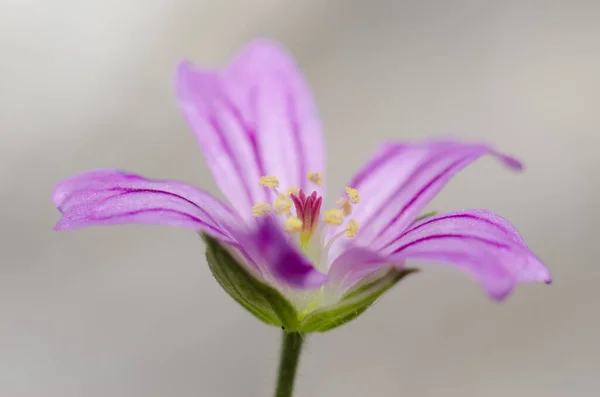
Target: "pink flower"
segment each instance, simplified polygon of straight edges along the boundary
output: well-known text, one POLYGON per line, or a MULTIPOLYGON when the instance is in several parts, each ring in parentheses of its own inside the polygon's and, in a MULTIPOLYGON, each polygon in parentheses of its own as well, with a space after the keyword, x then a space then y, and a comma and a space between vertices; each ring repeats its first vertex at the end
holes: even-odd
POLYGON ((110 169, 85 172, 60 182, 52 194, 54 202, 63 216, 54 229, 62 231, 92 226, 131 223, 172 225, 200 231, 216 239, 236 256, 249 272, 287 297, 303 310, 310 304, 321 307, 335 303, 345 293, 368 277, 392 266, 402 269, 408 260, 442 263, 460 269, 476 280, 492 299, 503 300, 518 283, 534 281, 551 282, 549 270, 529 249, 515 228, 506 220, 486 210, 463 210, 416 220, 426 205, 454 175, 485 154, 494 156, 510 168, 521 169, 521 163, 484 144, 447 140, 407 143, 385 142, 350 181, 332 208, 324 206, 326 180, 324 142, 316 109, 308 88, 294 62, 280 46, 268 41, 255 41, 243 49, 224 70, 213 70, 195 67, 186 61, 177 68, 176 87, 180 105, 203 151, 207 163, 218 186, 230 203, 224 203, 202 190, 179 181, 147 179, 141 176, 110 169))

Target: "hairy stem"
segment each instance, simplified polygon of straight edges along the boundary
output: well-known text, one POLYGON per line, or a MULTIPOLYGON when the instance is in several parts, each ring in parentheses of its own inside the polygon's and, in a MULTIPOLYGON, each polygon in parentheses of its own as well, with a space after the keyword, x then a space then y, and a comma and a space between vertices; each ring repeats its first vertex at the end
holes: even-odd
POLYGON ((302 333, 292 332, 287 332, 284 330, 282 334, 282 340, 280 360, 278 374, 277 386, 275 394, 275 397, 292 397, 295 378, 304 339, 304 335, 302 333))

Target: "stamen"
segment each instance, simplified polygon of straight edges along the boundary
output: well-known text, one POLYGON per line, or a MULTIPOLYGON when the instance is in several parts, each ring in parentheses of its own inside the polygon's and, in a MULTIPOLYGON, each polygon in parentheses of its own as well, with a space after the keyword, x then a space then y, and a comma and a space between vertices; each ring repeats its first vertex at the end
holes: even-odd
POLYGON ((352 204, 356 204, 360 202, 360 196, 356 188, 345 187, 346 196, 342 197, 336 201, 336 205, 341 209, 344 216, 346 217, 352 214, 353 208, 352 204))
POLYGON ((353 208, 351 203, 347 201, 342 204, 341 208, 343 212, 343 215, 346 217, 350 215, 351 215, 353 208))
POLYGON ((321 252, 320 264, 321 263, 326 263, 329 252, 334 242, 344 235, 345 231, 341 231, 332 236, 327 242, 324 246, 321 252))
POLYGON ((358 222, 356 220, 352 219, 348 221, 345 231, 346 235, 351 238, 356 236, 358 232, 359 226, 358 222))
POLYGON ((256 204, 252 207, 252 215, 256 217, 266 216, 272 212, 272 208, 270 204, 265 202, 261 202, 256 204))
POLYGON ((259 183, 264 186, 267 187, 271 188, 275 188, 279 187, 279 180, 274 176, 263 176, 259 179, 259 183))
POLYGON ((285 214, 289 213, 291 209, 292 203, 289 199, 285 197, 285 195, 280 194, 278 198, 275 199, 274 203, 274 207, 275 211, 278 215, 285 214))
POLYGON ((344 234, 351 238, 356 236, 358 232, 359 226, 357 221, 351 218, 348 222, 344 231, 341 231, 333 235, 326 243, 323 248, 321 252, 321 257, 320 262, 323 263, 327 260, 328 253, 332 246, 340 237, 344 236, 344 234))
POLYGON ((323 185, 323 174, 318 172, 309 172, 307 175, 307 179, 312 182, 320 186, 323 185))
POLYGON ((356 204, 360 202, 360 196, 357 189, 352 188, 350 187, 346 187, 345 190, 351 203, 354 204, 356 204))
POLYGON ((345 231, 342 231, 337 233, 330 238, 325 245, 322 253, 326 255, 333 244, 333 243, 345 234, 345 231))
POLYGON ((340 225, 343 221, 343 212, 339 209, 331 209, 327 211, 326 211, 324 215, 324 220, 326 224, 333 225, 340 225))
POLYGON ((298 232, 302 230, 303 222, 299 219, 297 217, 291 216, 286 219, 286 220, 284 224, 284 229, 288 232, 298 232))
POLYGON ((291 187, 287 189, 287 196, 296 195, 298 194, 300 189, 297 187, 291 187))

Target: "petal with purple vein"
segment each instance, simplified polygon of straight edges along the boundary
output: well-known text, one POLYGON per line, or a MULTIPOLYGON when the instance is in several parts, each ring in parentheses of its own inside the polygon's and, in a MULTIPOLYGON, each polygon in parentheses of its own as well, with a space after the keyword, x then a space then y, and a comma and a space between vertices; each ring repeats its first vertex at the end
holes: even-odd
POLYGON ((177 75, 177 92, 181 107, 203 149, 206 160, 219 187, 244 219, 250 220, 252 204, 273 199, 272 193, 258 184, 258 178, 266 174, 278 177, 284 190, 289 187, 309 188, 306 178, 307 172, 324 172, 324 145, 315 105, 305 82, 293 60, 282 47, 275 43, 264 40, 256 40, 241 50, 224 71, 209 71, 197 69, 187 62, 181 63, 177 75))
POLYGON ((66 179, 56 185, 52 195, 53 202, 63 215, 55 227, 55 231, 73 230, 93 226, 110 225, 130 223, 147 224, 162 224, 183 227, 205 232, 227 244, 237 245, 230 233, 239 225, 239 218, 229 207, 208 193, 185 183, 171 180, 150 180, 137 175, 115 170, 106 169, 85 172, 66 179))
POLYGON ((488 211, 478 210, 469 210, 439 215, 417 223, 404 233, 384 246, 380 252, 374 253, 363 262, 350 260, 353 254, 343 253, 332 266, 330 273, 353 283, 375 270, 383 263, 401 263, 410 259, 439 262, 455 266, 473 277, 493 299, 501 300, 509 294, 516 283, 538 281, 550 283, 551 279, 550 272, 540 260, 530 251, 517 231, 508 221, 488 211))
MULTIPOLYGON (((483 155, 490 154, 500 158, 505 164, 517 169, 521 167, 518 161, 497 152, 487 145, 446 140, 441 140, 414 144, 385 143, 375 155, 357 174, 349 184, 361 193, 362 201, 356 208, 353 217, 360 223, 360 232, 353 242, 358 245, 368 246, 375 249, 386 244, 405 230, 452 177, 483 155)), ((332 253, 340 252, 341 248, 338 245, 332 253)))

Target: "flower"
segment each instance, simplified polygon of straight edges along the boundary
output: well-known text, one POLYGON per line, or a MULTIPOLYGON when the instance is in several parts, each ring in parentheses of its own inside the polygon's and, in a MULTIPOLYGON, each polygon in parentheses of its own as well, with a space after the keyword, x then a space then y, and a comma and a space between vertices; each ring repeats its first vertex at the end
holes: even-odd
MULTIPOLYGON (((54 189, 53 200, 62 215, 54 230, 71 230, 91 226, 129 223, 173 225, 199 231, 223 248, 220 254, 208 255, 216 261, 227 259, 252 277, 251 282, 275 292, 287 300, 299 314, 298 324, 313 313, 338 305, 347 298, 378 284, 369 301, 405 274, 407 260, 432 261, 456 267, 471 276, 493 300, 503 300, 519 282, 551 281, 549 270, 530 250, 512 224, 487 210, 466 210, 424 217, 418 217, 426 205, 454 175, 484 155, 494 156, 507 166, 518 170, 522 168, 519 162, 485 144, 446 139, 407 143, 385 142, 351 180, 331 208, 324 205, 326 183, 324 143, 315 105, 308 88, 293 60, 277 43, 259 39, 246 46, 223 71, 198 68, 187 62, 180 63, 176 75, 176 89, 180 106, 200 145, 216 183, 230 203, 224 203, 205 191, 179 181, 147 179, 139 175, 108 169, 89 171, 61 181, 54 189)), ((232 288, 231 294, 246 307, 253 306, 252 298, 235 295, 232 288)))

